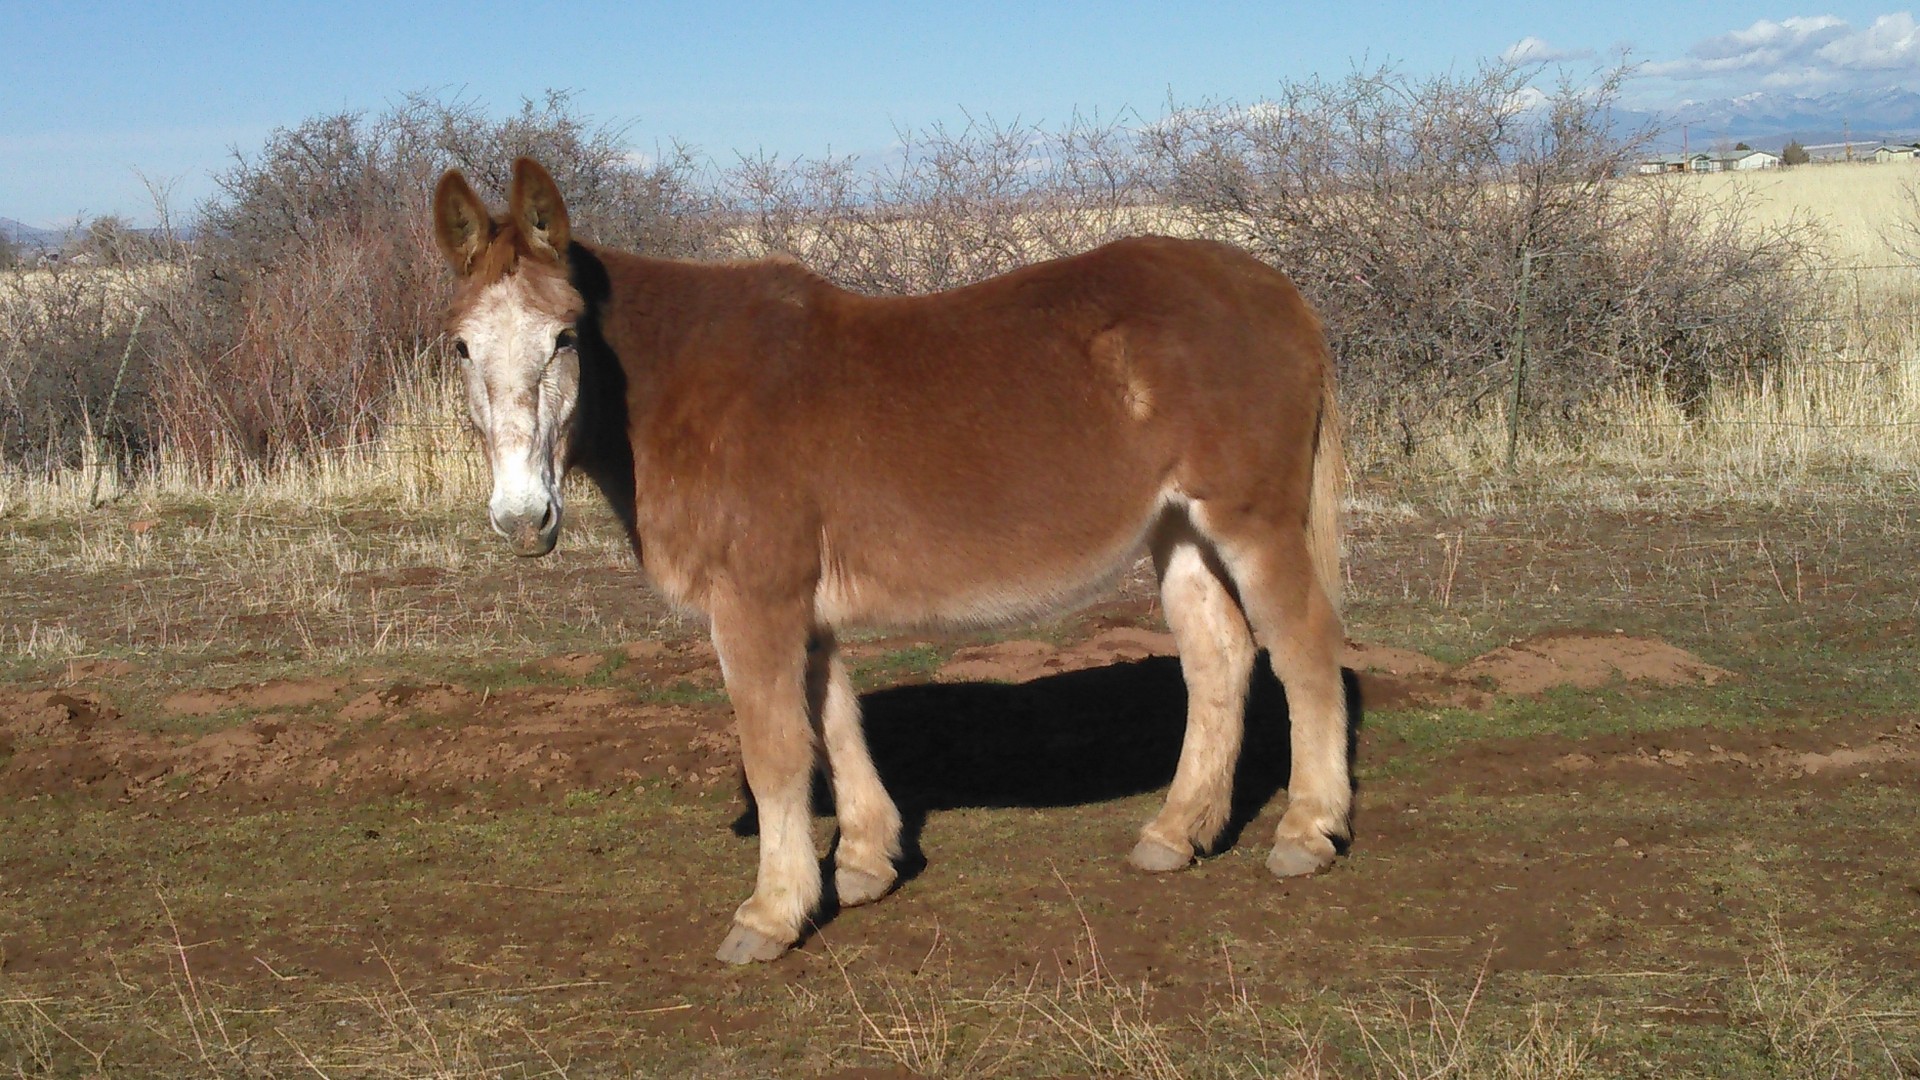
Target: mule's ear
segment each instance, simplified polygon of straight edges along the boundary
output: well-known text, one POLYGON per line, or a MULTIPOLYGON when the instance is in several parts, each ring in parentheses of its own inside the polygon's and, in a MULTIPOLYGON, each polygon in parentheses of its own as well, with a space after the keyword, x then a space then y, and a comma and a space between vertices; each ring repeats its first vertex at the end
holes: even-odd
POLYGON ((469 272, 474 258, 484 250, 493 237, 493 222, 484 204, 458 170, 448 170, 439 181, 434 196, 434 233, 437 244, 457 272, 464 276, 469 272))
POLYGON ((557 186, 548 172, 530 157, 521 157, 515 160, 509 198, 509 213, 536 254, 557 259, 563 256, 570 242, 570 229, 566 208, 557 186))

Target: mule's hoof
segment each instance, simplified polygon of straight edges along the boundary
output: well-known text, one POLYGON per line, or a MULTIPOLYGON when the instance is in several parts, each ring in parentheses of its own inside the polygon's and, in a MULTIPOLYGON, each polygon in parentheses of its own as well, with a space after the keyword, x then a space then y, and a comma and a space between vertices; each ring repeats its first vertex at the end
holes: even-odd
POLYGON ((897 878, 897 874, 889 873, 884 876, 849 867, 839 867, 835 873, 835 888, 839 903, 843 907, 859 906, 876 901, 887 895, 897 878))
POLYGON ((1337 852, 1332 842, 1324 836, 1315 836, 1306 840, 1287 838, 1277 841, 1266 862, 1267 867, 1274 876, 1282 878, 1310 875, 1329 868, 1334 862, 1337 852))
POLYGON ((1165 873, 1184 869, 1193 862, 1192 850, 1179 850, 1154 839, 1142 838, 1129 853, 1128 860, 1135 868, 1151 873, 1165 873))
POLYGON ((791 942, 782 942, 747 927, 735 924, 717 951, 716 957, 723 962, 736 965, 776 960, 791 948, 791 942))

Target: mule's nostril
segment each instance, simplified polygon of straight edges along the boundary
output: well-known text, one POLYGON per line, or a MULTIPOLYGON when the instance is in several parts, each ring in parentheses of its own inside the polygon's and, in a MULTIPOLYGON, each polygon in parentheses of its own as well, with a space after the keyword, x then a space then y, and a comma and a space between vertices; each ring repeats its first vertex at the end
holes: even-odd
POLYGON ((555 523, 555 510, 551 503, 547 507, 538 527, 540 532, 546 532, 555 523))

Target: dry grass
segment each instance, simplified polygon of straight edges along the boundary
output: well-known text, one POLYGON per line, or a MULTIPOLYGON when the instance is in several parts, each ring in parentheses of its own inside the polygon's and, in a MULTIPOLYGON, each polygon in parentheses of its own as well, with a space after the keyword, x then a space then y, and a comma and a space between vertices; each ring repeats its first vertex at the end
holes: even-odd
MULTIPOLYGON (((1651 1061, 1634 1043, 1658 1021, 1660 1006, 1640 998, 1587 999, 1575 1005, 1507 990, 1495 1002, 1487 972, 1465 987, 1421 981, 1329 1001, 1308 998, 1277 1005, 1256 1002, 1226 960, 1227 995, 1188 1020, 1167 1019, 1150 986, 1119 979, 1105 963, 1089 928, 1070 957, 1057 957, 1053 972, 997 982, 983 991, 957 984, 938 944, 911 977, 869 975, 837 958, 845 989, 844 1001, 801 1000, 803 1013, 857 1028, 847 1066, 879 1061, 918 1076, 1076 1075, 1174 1080, 1311 1080, 1339 1076, 1392 1080, 1569 1080, 1669 1072, 1676 1063, 1656 1050, 1651 1061)), ((1791 953, 1776 930, 1749 961, 1745 984, 1729 989, 1729 1013, 1737 1020, 1706 1053, 1707 1075, 1762 1073, 1785 1078, 1899 1078, 1912 1060, 1913 1013, 1868 1008, 1870 988, 1831 965, 1813 965, 1791 953)), ((1674 982, 1697 982, 1704 993, 1709 979, 1674 974, 1674 982)))
POLYGON ((1861 988, 1848 982, 1832 962, 1809 961, 1795 953, 1776 923, 1770 929, 1756 956, 1748 958, 1745 981, 1729 1004, 1729 1013, 1755 1031, 1763 1057, 1794 1080, 1868 1076, 1909 1077, 1920 1062, 1912 1057, 1914 1045, 1896 1049, 1888 1035, 1902 1025, 1910 1035, 1920 1021, 1920 1013, 1878 1009, 1861 988))
MULTIPOLYGON (((230 456, 207 468, 195 468, 182 456, 161 449, 147 464, 128 471, 81 468, 50 471, 0 468, 0 518, 63 519, 109 501, 136 513, 213 499, 237 511, 280 514, 375 504, 415 510, 473 506, 488 488, 485 466, 466 429, 461 393, 451 380, 422 375, 402 381, 389 400, 380 436, 366 443, 333 450, 317 450, 270 468, 250 459, 230 456)), ((424 371, 424 362, 414 362, 413 370, 424 371)))
POLYGON ((1686 472, 1736 496, 1743 491, 1762 496, 1781 485, 1809 482, 1825 472, 1856 471, 1914 478, 1920 475, 1920 352, 1910 340, 1895 342, 1872 356, 1868 347, 1831 358, 1845 362, 1823 363, 1817 356, 1777 373, 1719 389, 1698 408, 1685 410, 1655 387, 1629 387, 1618 390, 1599 412, 1605 422, 1586 427, 1557 427, 1536 431, 1520 441, 1512 470, 1507 469, 1508 428, 1505 407, 1493 406, 1478 418, 1425 442, 1412 459, 1381 459, 1377 463, 1427 476, 1475 477, 1495 473, 1585 485, 1608 476, 1641 479, 1686 472))
POLYGON ((1903 261, 1890 241, 1897 223, 1914 208, 1907 194, 1920 177, 1920 169, 1910 163, 1881 165, 1870 163, 1811 165, 1797 168, 1654 178, 1653 182, 1695 185, 1722 198, 1742 194, 1756 226, 1780 226, 1797 218, 1811 220, 1821 228, 1824 252, 1831 263, 1843 266, 1890 264, 1903 261))

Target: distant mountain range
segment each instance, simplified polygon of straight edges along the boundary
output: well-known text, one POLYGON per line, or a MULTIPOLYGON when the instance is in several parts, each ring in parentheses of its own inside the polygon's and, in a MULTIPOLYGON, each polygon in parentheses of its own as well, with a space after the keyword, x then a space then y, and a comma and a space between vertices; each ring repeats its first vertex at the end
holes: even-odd
MULTIPOLYGON (((82 231, 83 226, 76 225, 53 229, 35 227, 7 217, 0 217, 0 234, 17 247, 29 251, 60 251, 82 231)), ((196 228, 189 226, 176 227, 174 235, 180 240, 193 240, 196 228)), ((149 228, 130 230, 141 235, 158 235, 160 230, 149 228)))
POLYGON ((1843 142, 1913 142, 1920 139, 1920 92, 1898 87, 1799 95, 1759 92, 1732 98, 1688 102, 1666 109, 1641 111, 1623 110, 1615 118, 1624 128, 1650 122, 1664 131, 1655 144, 1658 150, 1680 150, 1684 145, 1699 151, 1742 141, 1758 149, 1776 151, 1792 139, 1807 145, 1843 142))
POLYGON ((71 228, 59 229, 44 229, 31 226, 7 217, 0 217, 0 235, 19 247, 31 249, 58 250, 67 242, 75 230, 71 228))

